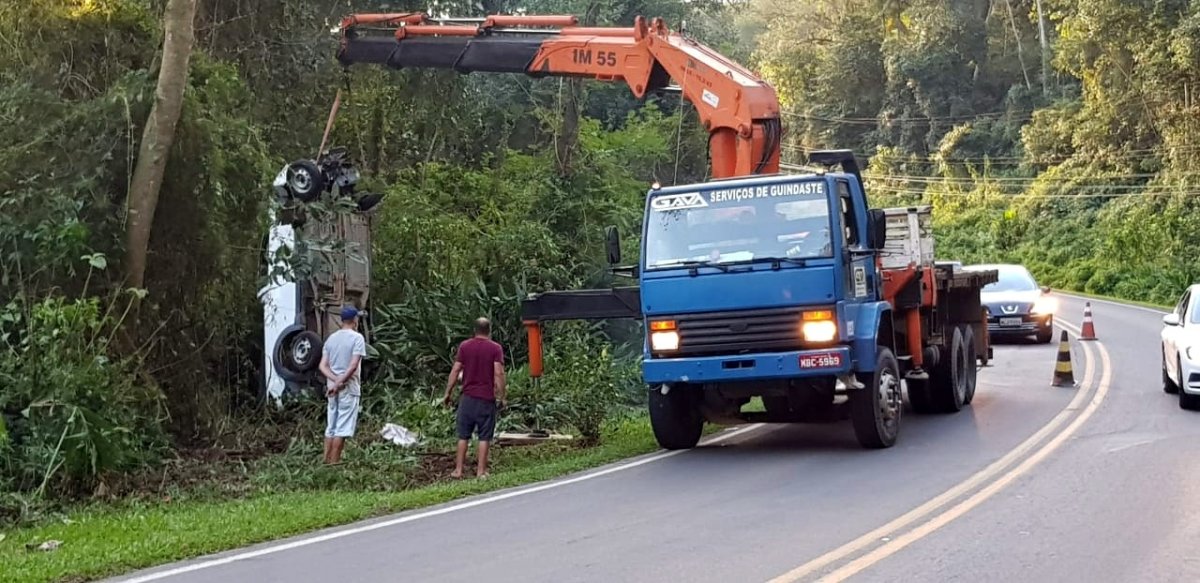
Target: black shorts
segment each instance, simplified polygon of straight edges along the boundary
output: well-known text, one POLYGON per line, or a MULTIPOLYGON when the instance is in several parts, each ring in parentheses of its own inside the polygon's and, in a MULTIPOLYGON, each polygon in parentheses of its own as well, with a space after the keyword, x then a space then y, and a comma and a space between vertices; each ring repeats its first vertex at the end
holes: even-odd
POLYGON ((480 441, 491 441, 494 433, 497 407, 495 401, 485 400, 463 395, 457 409, 456 420, 457 433, 460 440, 470 440, 473 433, 477 433, 480 441))

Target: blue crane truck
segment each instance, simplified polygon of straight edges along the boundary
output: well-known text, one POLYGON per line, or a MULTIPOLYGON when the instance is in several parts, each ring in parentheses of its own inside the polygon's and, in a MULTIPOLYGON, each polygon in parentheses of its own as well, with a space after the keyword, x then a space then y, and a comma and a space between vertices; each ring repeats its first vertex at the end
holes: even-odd
MULTIPOLYGON (((849 419, 862 447, 888 448, 897 441, 902 417, 902 389, 906 389, 914 413, 956 412, 973 400, 978 366, 987 364, 991 354, 979 291, 998 277, 995 271, 967 271, 934 261, 928 208, 870 209, 854 157, 849 151, 824 151, 809 157, 821 167, 807 174, 751 176, 650 190, 646 198, 639 264, 624 269, 639 285, 598 290, 554 291, 532 295, 523 302, 523 318, 530 335, 531 371, 541 375, 541 324, 549 320, 635 318, 644 324, 645 338, 642 367, 654 435, 662 448, 683 449, 697 445, 705 422, 732 424, 751 422, 831 422, 849 419), (764 412, 742 411, 753 397, 761 397, 764 412)), ((608 232, 608 259, 614 266, 620 262, 620 237, 611 226, 608 232)))

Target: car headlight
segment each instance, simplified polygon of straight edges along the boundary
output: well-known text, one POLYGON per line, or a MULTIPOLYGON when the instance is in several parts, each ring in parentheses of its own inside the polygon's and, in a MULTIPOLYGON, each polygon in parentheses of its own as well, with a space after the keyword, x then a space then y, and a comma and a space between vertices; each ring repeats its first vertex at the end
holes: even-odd
POLYGON ((655 351, 673 351, 678 349, 680 341, 679 333, 675 331, 664 331, 660 332, 653 332, 650 337, 651 348, 655 351))
POLYGON ((1185 348, 1185 353, 1189 361, 1193 361, 1193 357, 1191 353, 1191 346, 1189 346, 1185 348))
POLYGON ((834 341, 837 337, 837 328, 836 323, 832 320, 817 320, 813 321, 805 321, 802 325, 802 334, 805 341, 817 343, 824 343, 834 341))
POLYGON ((1031 310, 1031 314, 1035 314, 1046 315, 1055 313, 1058 306, 1058 302, 1056 298, 1052 297, 1042 297, 1035 301, 1031 310))

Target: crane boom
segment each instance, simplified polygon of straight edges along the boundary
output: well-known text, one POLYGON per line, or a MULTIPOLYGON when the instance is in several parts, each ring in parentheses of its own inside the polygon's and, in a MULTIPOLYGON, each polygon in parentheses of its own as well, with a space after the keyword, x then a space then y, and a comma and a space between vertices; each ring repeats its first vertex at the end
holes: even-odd
POLYGON ((780 106, 774 89, 757 75, 701 43, 669 29, 659 17, 649 21, 639 16, 632 27, 580 27, 575 16, 533 16, 497 15, 476 19, 434 19, 423 13, 355 14, 342 20, 338 60, 346 66, 361 63, 384 65, 393 68, 433 68, 469 72, 523 73, 534 77, 552 76, 590 78, 602 81, 625 82, 639 100, 649 92, 668 88, 673 81, 696 108, 702 125, 709 131, 711 166, 714 179, 779 172, 781 135, 780 106))

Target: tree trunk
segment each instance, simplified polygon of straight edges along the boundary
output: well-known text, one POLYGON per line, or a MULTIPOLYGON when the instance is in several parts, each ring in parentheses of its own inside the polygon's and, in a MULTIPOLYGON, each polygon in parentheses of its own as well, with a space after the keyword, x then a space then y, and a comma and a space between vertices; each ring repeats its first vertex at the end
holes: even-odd
POLYGON ((1042 86, 1044 95, 1049 95, 1050 69, 1050 53, 1048 43, 1046 28, 1046 17, 1041 0, 1036 0, 1036 9, 1038 14, 1039 34, 1039 41, 1041 46, 1042 66, 1042 86))
MULTIPOLYGON (((566 177, 572 173, 574 156, 577 148, 579 133, 580 112, 586 95, 582 79, 571 78, 564 81, 565 91, 562 97, 562 121, 556 145, 556 154, 560 176, 566 177)), ((599 6, 595 1, 589 4, 581 23, 584 26, 594 26, 598 18, 599 6)))
POLYGON ((162 57, 154 100, 144 129, 137 160, 128 193, 128 218, 125 267, 127 286, 134 288, 143 288, 152 226, 163 177, 182 107, 184 94, 188 81, 189 62, 194 42, 194 22, 198 0, 168 0, 163 17, 164 40, 162 57))
POLYGON ((1032 89, 1032 85, 1026 65, 1023 53, 1022 40, 1015 21, 1015 17, 1011 5, 1011 0, 1006 0, 1009 20, 1014 37, 1018 59, 1021 67, 1027 89, 1032 89))

